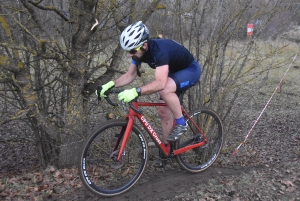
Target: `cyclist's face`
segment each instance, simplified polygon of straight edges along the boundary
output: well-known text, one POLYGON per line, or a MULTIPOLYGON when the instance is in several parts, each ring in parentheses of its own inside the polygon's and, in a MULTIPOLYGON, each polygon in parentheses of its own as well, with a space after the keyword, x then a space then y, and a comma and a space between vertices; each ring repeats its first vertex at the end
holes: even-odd
POLYGON ((147 48, 147 43, 145 43, 142 48, 141 48, 136 52, 133 54, 129 53, 130 57, 132 57, 133 60, 140 62, 142 59, 145 53, 145 49, 147 48))

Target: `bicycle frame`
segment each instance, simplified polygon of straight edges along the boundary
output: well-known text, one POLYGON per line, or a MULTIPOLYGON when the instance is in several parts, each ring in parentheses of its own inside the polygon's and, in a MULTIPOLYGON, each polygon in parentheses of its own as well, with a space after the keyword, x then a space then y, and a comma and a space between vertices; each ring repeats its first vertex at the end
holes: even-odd
MULTIPOLYGON (((159 136, 151 126, 148 122, 144 115, 134 111, 131 107, 127 113, 126 119, 128 119, 128 123, 125 130, 122 143, 118 154, 117 161, 121 161, 122 155, 125 149, 126 144, 135 121, 135 117, 138 117, 137 118, 146 130, 152 139, 165 156, 175 156, 191 149, 203 146, 207 143, 207 138, 204 133, 197 125, 194 121, 188 114, 183 107, 182 105, 181 108, 183 113, 190 121, 187 125, 193 124, 196 128, 198 132, 200 132, 204 139, 200 142, 190 145, 184 146, 184 147, 173 150, 173 149, 169 142, 168 145, 165 145, 159 136)), ((137 109, 141 106, 155 107, 156 106, 167 106, 166 103, 141 102, 132 102, 133 106, 137 109)), ((194 130, 194 134, 196 134, 194 130)))

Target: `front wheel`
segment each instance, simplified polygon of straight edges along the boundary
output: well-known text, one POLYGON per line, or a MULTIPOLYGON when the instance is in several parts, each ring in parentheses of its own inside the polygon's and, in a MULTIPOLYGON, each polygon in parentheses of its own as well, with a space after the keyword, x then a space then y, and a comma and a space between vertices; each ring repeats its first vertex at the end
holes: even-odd
POLYGON ((87 139, 83 147, 83 150, 80 159, 79 172, 81 180, 86 187, 95 194, 108 197, 118 195, 130 189, 138 180, 144 171, 148 156, 146 139, 140 129, 134 124, 133 126, 124 150, 122 156, 121 161, 117 161, 116 159, 119 153, 120 147, 124 137, 124 133, 128 122, 125 120, 110 120, 101 126, 99 130, 98 130, 87 139))
MULTIPOLYGON (((177 161, 182 168, 190 172, 196 173, 204 170, 211 166, 218 156, 222 147, 223 141, 224 140, 223 127, 221 120, 217 113, 212 110, 208 108, 199 108, 188 113, 191 118, 198 126, 207 138, 207 142, 204 146, 189 150, 181 154, 176 156, 177 161)), ((186 117, 186 122, 188 126, 187 131, 179 140, 176 146, 182 147, 190 143, 195 143, 202 142, 203 138, 200 131, 196 129, 191 120, 186 117)))

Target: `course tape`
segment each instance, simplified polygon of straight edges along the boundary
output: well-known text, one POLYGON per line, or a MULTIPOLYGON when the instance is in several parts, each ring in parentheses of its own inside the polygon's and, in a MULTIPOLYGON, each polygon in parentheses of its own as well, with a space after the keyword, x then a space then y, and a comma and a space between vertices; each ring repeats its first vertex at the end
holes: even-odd
POLYGON ((299 50, 294 57, 288 68, 282 77, 279 84, 278 85, 275 89, 273 93, 267 103, 258 117, 249 131, 243 142, 241 142, 237 148, 236 148, 232 154, 233 157, 238 151, 241 146, 245 144, 246 141, 250 135, 250 134, 257 123, 261 117, 271 100, 283 81, 284 78, 292 65, 292 64, 295 60, 296 59, 298 54, 300 51, 300 50, 299 50))

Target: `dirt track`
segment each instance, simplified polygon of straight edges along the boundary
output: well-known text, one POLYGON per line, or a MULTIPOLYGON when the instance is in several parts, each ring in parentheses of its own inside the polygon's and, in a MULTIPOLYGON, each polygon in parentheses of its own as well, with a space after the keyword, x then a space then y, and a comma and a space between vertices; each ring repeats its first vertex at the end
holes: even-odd
POLYGON ((69 199, 76 200, 105 200, 109 201, 130 200, 179 200, 300 200, 300 165, 299 161, 295 161, 284 164, 280 163, 258 167, 233 169, 213 167, 201 173, 195 174, 188 173, 174 169, 168 169, 147 175, 149 179, 145 182, 139 182, 130 190, 122 195, 110 198, 100 198, 81 188, 76 194, 67 194, 63 197, 67 200, 69 199))

